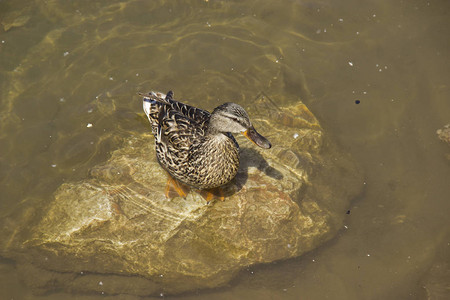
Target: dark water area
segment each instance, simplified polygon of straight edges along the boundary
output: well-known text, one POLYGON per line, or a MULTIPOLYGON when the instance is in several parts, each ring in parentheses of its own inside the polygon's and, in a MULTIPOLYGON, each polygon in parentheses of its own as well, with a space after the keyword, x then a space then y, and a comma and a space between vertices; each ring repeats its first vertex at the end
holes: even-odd
MULTIPOLYGON (((337 237, 315 250, 297 258, 242 270, 227 286, 205 291, 201 290, 172 297, 179 299, 450 299, 450 294, 450 146, 437 137, 436 131, 450 122, 450 3, 446 1, 354 1, 212 1, 0 1, 0 218, 10 220, 9 227, 21 227, 13 222, 15 213, 29 210, 30 225, 39 218, 38 208, 46 206, 61 183, 83 179, 90 168, 106 160, 127 136, 148 132, 148 124, 142 121, 142 104, 136 93, 140 91, 174 91, 177 99, 186 99, 190 104, 210 110, 223 102, 232 101, 248 107, 261 91, 282 106, 303 101, 316 116, 327 133, 344 151, 350 153, 364 172, 365 191, 348 209, 345 225, 337 237)), ((131 295, 78 295, 63 290, 37 296, 20 277, 12 260, 0 259, 0 299, 141 299, 131 295)))

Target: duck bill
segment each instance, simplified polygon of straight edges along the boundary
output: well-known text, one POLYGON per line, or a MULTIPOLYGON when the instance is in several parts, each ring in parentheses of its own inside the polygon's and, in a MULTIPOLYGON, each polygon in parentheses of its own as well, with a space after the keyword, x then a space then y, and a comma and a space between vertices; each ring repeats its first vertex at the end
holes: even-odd
POLYGON ((242 132, 242 134, 255 144, 260 147, 266 149, 267 149, 271 148, 271 143, 264 137, 257 132, 254 128, 255 127, 251 127, 245 131, 242 132))

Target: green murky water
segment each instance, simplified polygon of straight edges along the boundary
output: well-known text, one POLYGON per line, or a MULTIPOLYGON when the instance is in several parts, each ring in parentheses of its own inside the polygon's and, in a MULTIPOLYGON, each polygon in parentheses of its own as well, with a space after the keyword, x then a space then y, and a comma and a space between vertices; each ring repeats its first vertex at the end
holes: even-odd
MULTIPOLYGON (((247 299, 425 299, 428 293, 444 298, 448 295, 450 245, 449 222, 450 168, 446 156, 450 148, 437 138, 435 131, 450 122, 450 4, 446 1, 330 1, 62 1, 31 1, 0 1, 0 218, 7 218, 28 207, 43 207, 61 182, 84 178, 89 168, 107 159, 110 152, 120 146, 122 138, 150 130, 138 115, 142 109, 136 91, 173 89, 177 98, 189 100, 190 104, 210 109, 226 101, 235 101, 247 107, 261 91, 282 104, 303 100, 318 117, 329 134, 359 162, 366 175, 366 191, 349 209, 347 225, 336 239, 313 252, 294 260, 243 270, 227 288, 184 295, 188 299, 247 299)), ((12 261, 0 260, 0 294, 2 299, 104 299, 103 295, 72 295, 64 292, 35 297, 18 276, 12 261)), ((122 295, 110 299, 136 299, 122 295)))

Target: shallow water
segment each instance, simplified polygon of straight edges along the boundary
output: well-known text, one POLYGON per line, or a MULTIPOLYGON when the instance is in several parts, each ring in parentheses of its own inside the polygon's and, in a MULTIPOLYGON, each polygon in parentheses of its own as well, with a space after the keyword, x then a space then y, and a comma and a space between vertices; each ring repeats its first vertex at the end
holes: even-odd
MULTIPOLYGON (((448 286, 450 234, 449 203, 450 188, 449 147, 437 138, 435 131, 450 122, 450 4, 446 1, 236 1, 4 1, 0 2, 0 217, 4 218, 28 207, 43 207, 61 182, 84 178, 89 168, 107 159, 110 152, 120 146, 122 138, 148 131, 149 127, 138 115, 142 109, 136 91, 173 89, 177 99, 187 99, 190 104, 210 109, 226 101, 236 101, 247 107, 261 91, 283 105, 302 100, 319 119, 332 138, 360 164, 365 174, 366 191, 349 208, 346 225, 335 239, 303 257, 244 270, 227 287, 181 295, 185 299, 234 299, 254 297, 260 299, 425 299, 429 293, 448 286)), ((37 297, 21 282, 11 261, 0 260, 0 294, 2 299, 105 299, 102 295, 73 295, 61 292, 37 297)), ((135 299, 130 296, 111 296, 110 299, 135 299)), ((447 288, 440 297, 449 296, 447 288)))

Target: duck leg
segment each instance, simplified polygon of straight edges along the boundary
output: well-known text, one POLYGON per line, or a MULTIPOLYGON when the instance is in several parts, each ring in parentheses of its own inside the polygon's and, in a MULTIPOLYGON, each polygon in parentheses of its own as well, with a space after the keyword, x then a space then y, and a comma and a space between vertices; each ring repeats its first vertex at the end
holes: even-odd
POLYGON ((171 176, 169 174, 165 190, 165 194, 166 198, 173 198, 177 196, 179 196, 185 198, 187 194, 189 191, 189 187, 179 182, 171 176), (172 191, 172 187, 176 194, 177 195, 173 195, 172 191))
POLYGON ((222 201, 224 201, 224 193, 222 188, 221 187, 217 187, 217 188, 208 189, 204 190, 200 190, 199 193, 207 202, 208 203, 216 197, 217 198, 222 201))

